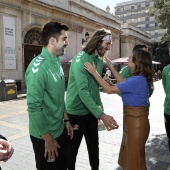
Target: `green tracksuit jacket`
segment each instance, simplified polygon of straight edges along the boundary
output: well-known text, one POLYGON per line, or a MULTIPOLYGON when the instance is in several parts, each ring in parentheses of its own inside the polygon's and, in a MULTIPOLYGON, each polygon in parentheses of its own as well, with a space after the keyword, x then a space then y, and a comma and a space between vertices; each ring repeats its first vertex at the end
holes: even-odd
POLYGON ((162 72, 162 82, 165 94, 164 109, 164 113, 168 114, 169 116, 170 114, 170 65, 169 65, 165 67, 164 68, 162 72))
POLYGON ((27 101, 29 117, 29 129, 30 135, 41 139, 41 135, 42 135, 48 132, 54 137, 52 138, 57 138, 63 131, 64 127, 63 116, 63 112, 65 112, 64 94, 65 92, 65 79, 62 67, 60 62, 60 58, 58 57, 55 58, 50 52, 43 48, 41 54, 32 60, 28 68, 27 69, 25 77, 27 89, 27 101))
POLYGON ((66 98, 66 109, 69 114, 76 115, 85 115, 91 113, 97 118, 101 116, 103 112, 102 111, 99 107, 99 105, 102 109, 103 107, 100 96, 99 85, 98 83, 93 76, 84 69, 84 63, 89 61, 92 65, 93 61, 95 65, 99 74, 101 75, 102 74, 103 66, 103 59, 99 57, 97 57, 93 54, 89 55, 83 51, 80 51, 74 58, 72 61, 70 68, 69 76, 67 93, 66 98))

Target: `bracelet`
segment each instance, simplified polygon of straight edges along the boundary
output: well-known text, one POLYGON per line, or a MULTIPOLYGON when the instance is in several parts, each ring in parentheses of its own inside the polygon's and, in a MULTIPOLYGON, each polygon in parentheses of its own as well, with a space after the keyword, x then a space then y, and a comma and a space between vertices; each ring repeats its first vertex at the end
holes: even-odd
POLYGON ((65 122, 71 121, 68 119, 64 119, 64 123, 65 122))

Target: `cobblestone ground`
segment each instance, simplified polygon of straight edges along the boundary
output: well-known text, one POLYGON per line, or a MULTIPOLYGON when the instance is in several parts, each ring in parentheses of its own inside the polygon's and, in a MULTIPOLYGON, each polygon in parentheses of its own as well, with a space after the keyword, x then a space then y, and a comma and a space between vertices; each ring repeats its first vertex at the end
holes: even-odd
MULTIPOLYGON (((26 102, 25 95, 20 95, 18 99, 2 102, 0 102, 0 125, 1 133, 8 138, 8 140, 12 142, 15 152, 13 156, 9 161, 5 162, 1 162, 2 170, 35 170, 35 164, 34 155, 28 133, 28 115, 26 109, 26 102)), ((150 100, 151 102, 150 114, 149 116, 151 129, 150 130, 150 135, 146 145, 147 169, 150 170, 170 170, 170 156, 167 145, 167 140, 164 126, 163 109, 164 93, 162 87, 161 80, 154 83, 155 87, 155 91, 150 100)), ((99 137, 100 159, 100 166, 99 170, 121 170, 117 163, 119 149, 121 141, 122 133, 122 103, 121 99, 118 95, 114 94, 109 95, 101 91, 101 96, 104 106, 105 113, 112 115, 115 118, 119 125, 119 129, 109 132, 106 130, 99 129, 99 137)), ((84 139, 83 140, 80 147, 79 152, 77 157, 76 170, 90 170, 87 151, 86 146, 84 139)))

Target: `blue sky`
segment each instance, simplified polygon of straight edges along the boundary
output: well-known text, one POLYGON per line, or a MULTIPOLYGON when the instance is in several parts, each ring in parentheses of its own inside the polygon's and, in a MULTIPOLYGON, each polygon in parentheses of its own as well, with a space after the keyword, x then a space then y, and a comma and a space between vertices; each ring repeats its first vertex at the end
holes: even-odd
POLYGON ((114 9, 117 3, 126 2, 131 0, 84 0, 86 1, 104 10, 105 10, 107 5, 111 6, 110 7, 110 12, 113 13, 114 13, 114 9))

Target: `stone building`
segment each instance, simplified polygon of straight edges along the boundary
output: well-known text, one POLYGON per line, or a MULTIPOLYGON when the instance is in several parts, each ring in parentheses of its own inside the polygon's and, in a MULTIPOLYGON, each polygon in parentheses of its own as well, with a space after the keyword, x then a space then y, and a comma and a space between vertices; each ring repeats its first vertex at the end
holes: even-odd
POLYGON ((155 42, 160 41, 160 40, 166 32, 166 29, 163 29, 159 27, 159 23, 156 21, 154 16, 150 16, 149 13, 149 9, 153 7, 155 3, 149 0, 132 0, 130 1, 124 2, 116 4, 115 11, 115 15, 119 17, 120 20, 124 23, 129 23, 134 26, 137 27, 143 31, 145 31, 150 34, 151 34, 151 42, 155 42))
MULTIPOLYGON (((70 29, 69 34, 69 45, 66 51, 66 55, 61 57, 61 61, 66 61, 70 60, 74 57, 76 53, 82 49, 82 43, 85 38, 85 34, 88 33, 90 37, 94 31, 99 28, 105 28, 111 30, 113 37, 113 41, 109 55, 110 58, 113 59, 121 57, 120 45, 121 33, 121 22, 113 15, 108 12, 110 11, 105 11, 83 0, 17 0, 13 1, 9 0, 0 0, 0 68, 0 79, 8 79, 21 80, 24 86, 24 77, 25 71, 31 60, 38 54, 39 54, 42 48, 41 36, 40 35, 41 30, 44 24, 51 21, 57 21, 63 24, 67 24, 70 29)), ((149 43, 149 40, 144 37, 142 39, 135 36, 135 39, 139 39, 140 43, 149 43)), ((68 72, 69 66, 64 66, 65 75, 68 77, 68 72)), ((129 48, 127 43, 123 51, 129 48)), ((134 37, 131 36, 131 39, 134 39, 134 37)), ((128 36, 127 34, 124 36, 128 36)))

